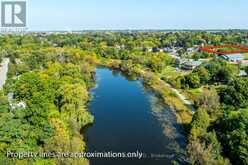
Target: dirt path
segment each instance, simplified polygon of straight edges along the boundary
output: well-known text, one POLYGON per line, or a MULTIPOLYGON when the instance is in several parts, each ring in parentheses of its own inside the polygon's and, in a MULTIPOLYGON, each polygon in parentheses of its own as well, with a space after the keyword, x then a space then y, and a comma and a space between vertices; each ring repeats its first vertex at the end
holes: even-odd
POLYGON ((180 93, 180 91, 172 87, 171 85, 167 84, 166 85, 174 92, 175 92, 180 99, 182 102, 183 100, 183 103, 189 107, 192 111, 194 114, 196 111, 194 107, 193 108, 193 103, 188 99, 187 98, 187 97, 180 93))

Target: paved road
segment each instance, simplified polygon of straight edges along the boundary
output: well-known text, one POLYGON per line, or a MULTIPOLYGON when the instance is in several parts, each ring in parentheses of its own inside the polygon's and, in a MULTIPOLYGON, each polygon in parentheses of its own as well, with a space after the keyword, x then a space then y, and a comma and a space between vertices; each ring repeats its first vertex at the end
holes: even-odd
POLYGON ((9 59, 7 58, 3 59, 3 60, 0 66, 0 91, 2 89, 5 82, 7 78, 7 74, 8 70, 9 59))

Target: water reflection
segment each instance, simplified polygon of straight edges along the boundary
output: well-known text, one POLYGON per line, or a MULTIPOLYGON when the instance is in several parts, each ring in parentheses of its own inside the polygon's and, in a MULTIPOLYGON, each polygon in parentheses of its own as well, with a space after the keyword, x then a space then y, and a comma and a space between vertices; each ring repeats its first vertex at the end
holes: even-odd
POLYGON ((159 122, 162 128, 163 133, 166 139, 167 138, 171 141, 166 148, 169 149, 173 149, 176 154, 179 155, 180 155, 181 159, 184 159, 185 155, 185 150, 187 143, 185 138, 184 137, 183 132, 181 126, 177 124, 175 115, 169 107, 163 103, 161 99, 157 96, 153 95, 149 95, 150 99, 149 100, 151 105, 151 109, 152 115, 154 115, 159 122))
POLYGON ((92 114, 94 115, 95 121, 86 131, 87 144, 88 152, 102 151, 125 152, 140 151, 147 154, 146 158, 140 160, 134 159, 90 159, 90 163, 93 165, 100 165, 104 164, 111 165, 158 165, 171 164, 172 159, 183 163, 185 146, 185 138, 182 134, 182 128, 176 123, 176 119, 174 113, 156 97, 154 93, 144 88, 140 81, 135 81, 137 76, 127 76, 119 72, 101 68, 102 69, 97 69, 97 88, 93 89, 92 92, 94 96, 88 107, 92 114))

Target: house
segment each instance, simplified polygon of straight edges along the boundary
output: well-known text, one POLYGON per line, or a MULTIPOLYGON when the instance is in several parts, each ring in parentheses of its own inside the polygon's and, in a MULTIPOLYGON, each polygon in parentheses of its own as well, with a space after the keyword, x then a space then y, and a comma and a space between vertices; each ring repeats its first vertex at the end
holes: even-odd
POLYGON ((246 71, 244 70, 240 70, 240 72, 239 76, 242 77, 246 77, 247 75, 246 71))
POLYGON ((163 48, 164 52, 169 52, 167 53, 173 52, 173 49, 170 47, 165 47, 163 48))
POLYGON ((186 61, 188 62, 184 62, 182 65, 182 68, 186 70, 192 70, 196 68, 202 64, 202 62, 200 61, 186 61))
POLYGON ((175 61, 177 66, 179 66, 179 67, 186 62, 188 62, 184 59, 182 59, 178 57, 176 57, 176 61, 175 61))
POLYGON ((12 93, 8 93, 7 96, 8 96, 8 100, 11 101, 13 100, 14 96, 14 94, 12 93))
POLYGON ((144 49, 148 52, 152 52, 154 50, 151 48, 146 48, 144 49))
POLYGON ((20 101, 22 102, 16 102, 12 99, 14 99, 14 94, 12 93, 8 93, 7 97, 8 95, 8 98, 11 111, 12 110, 21 109, 25 109, 26 107, 26 106, 25 102, 20 101))
POLYGON ((153 47, 152 50, 153 54, 154 53, 160 52, 160 49, 157 47, 153 47))
POLYGON ((189 53, 193 53, 194 52, 194 48, 187 48, 187 52, 189 53))
POLYGON ((227 55, 223 55, 220 57, 230 62, 240 62, 244 60, 244 56, 241 54, 225 54, 227 55))
POLYGON ((23 102, 12 103, 11 101, 10 106, 11 110, 21 109, 25 109, 26 108, 26 104, 23 102))
POLYGON ((180 58, 178 53, 176 52, 171 52, 170 55, 171 55, 175 58, 180 58))

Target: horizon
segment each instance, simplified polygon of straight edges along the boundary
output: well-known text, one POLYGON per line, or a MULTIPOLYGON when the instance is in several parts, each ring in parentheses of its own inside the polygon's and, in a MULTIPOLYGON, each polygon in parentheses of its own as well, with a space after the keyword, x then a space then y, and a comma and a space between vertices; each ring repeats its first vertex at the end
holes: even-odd
POLYGON ((212 0, 196 2, 192 0, 185 2, 178 0, 171 1, 169 0, 153 0, 155 1, 144 0, 137 2, 130 0, 123 1, 119 0, 107 0, 99 1, 95 0, 87 1, 74 0, 69 2, 64 0, 50 2, 47 0, 42 1, 27 1, 27 28, 31 31, 81 31, 92 30, 99 31, 106 30, 110 31, 119 30, 209 30, 246 29, 248 28, 247 16, 248 12, 246 9, 248 2, 244 0, 237 0, 235 3, 231 0, 222 0, 218 1, 212 0))
POLYGON ((189 32, 208 32, 212 33, 225 32, 247 32, 248 30, 248 29, 101 29, 97 30, 95 29, 77 30, 67 31, 69 30, 29 30, 31 29, 17 31, 8 29, 8 27, 6 31, 0 28, 0 35, 11 34, 23 34, 42 33, 85 33, 100 32, 104 33, 105 32, 121 33, 126 32, 134 33, 151 32, 151 33, 156 32, 163 32, 167 33, 174 32, 182 32, 180 33, 189 32))
POLYGON ((28 29, 26 32, 60 32, 124 32, 128 31, 135 32, 185 32, 190 31, 195 32, 199 31, 206 32, 213 32, 218 31, 216 32, 229 31, 248 31, 248 27, 247 29, 226 29, 222 28, 224 29, 94 29, 70 30, 32 30, 28 29))

